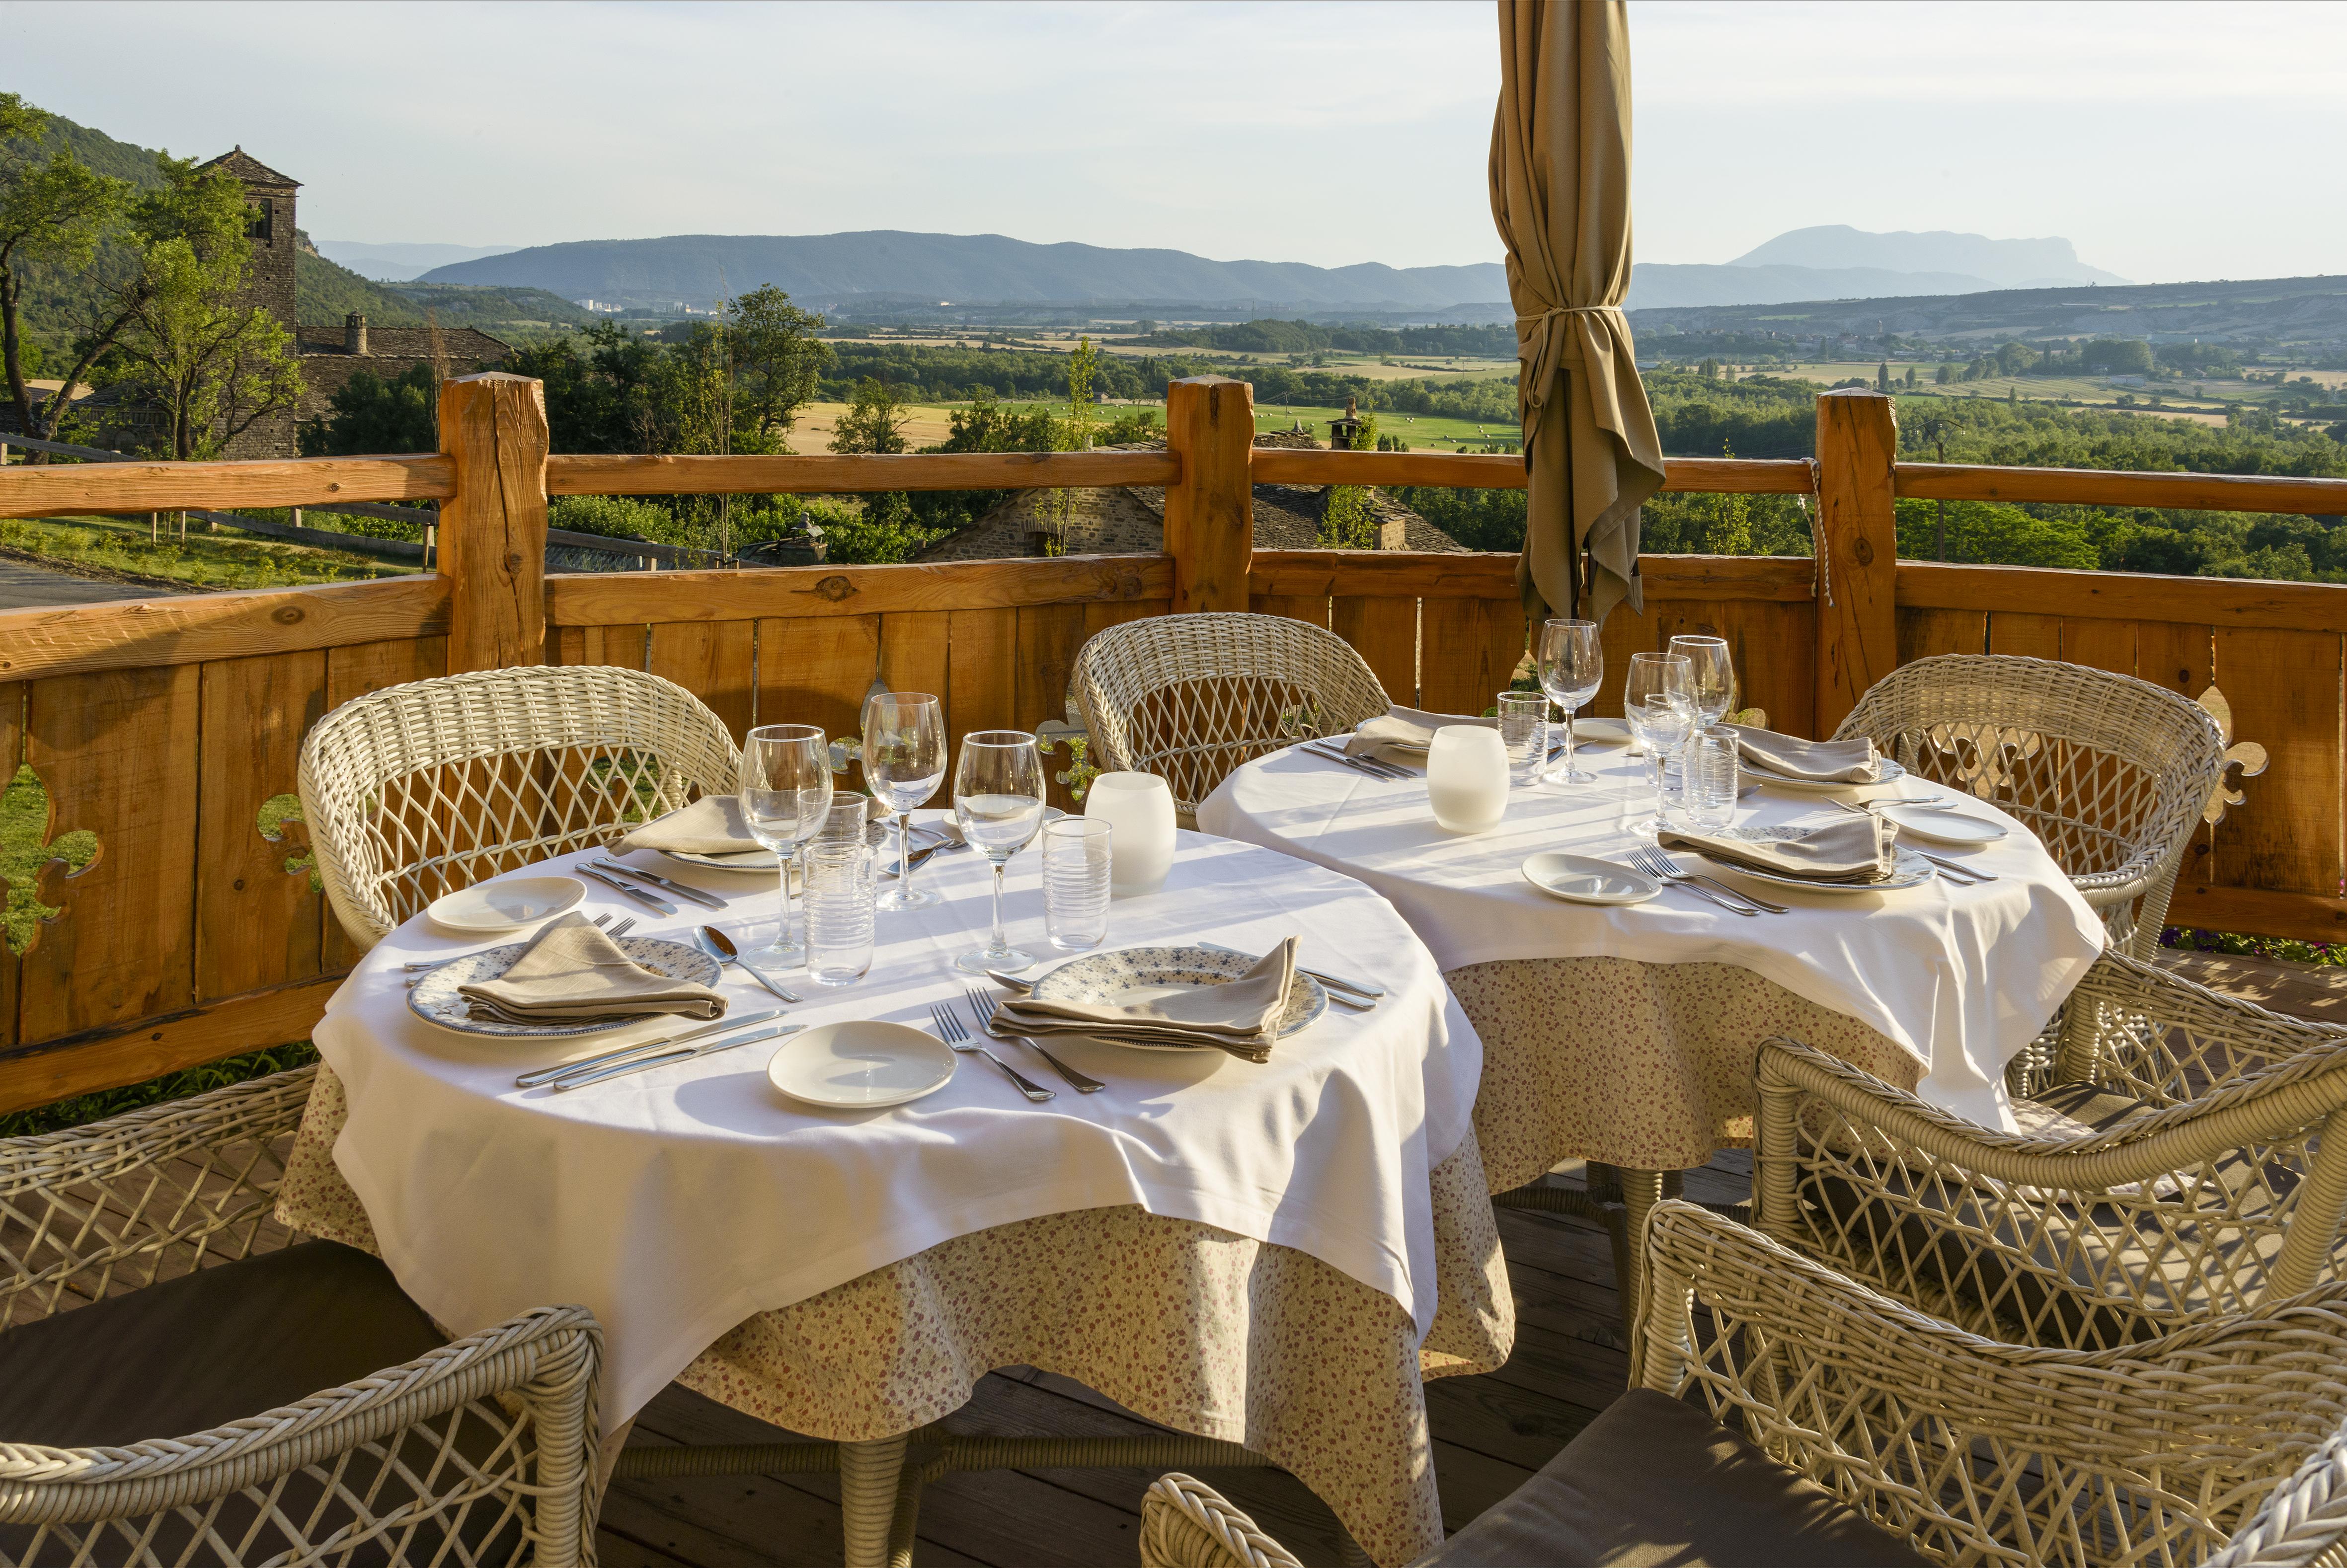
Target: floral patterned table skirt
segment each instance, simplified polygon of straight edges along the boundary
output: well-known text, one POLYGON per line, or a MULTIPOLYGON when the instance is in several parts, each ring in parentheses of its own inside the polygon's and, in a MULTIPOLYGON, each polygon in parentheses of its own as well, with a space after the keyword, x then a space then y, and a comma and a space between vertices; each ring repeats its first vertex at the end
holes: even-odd
MULTIPOLYGON (((1420 1345, 1409 1313, 1392 1298, 1305 1253, 1129 1206, 1057 1214, 966 1235, 787 1308, 751 1317, 708 1348, 678 1380, 690 1388, 790 1431, 848 1442, 908 1432, 961 1408, 979 1378, 999 1366, 1030 1365, 1071 1378, 1154 1421, 1195 1435, 1240 1443, 1290 1471, 1323 1499, 1377 1563, 1403 1564, 1442 1542, 1422 1380, 1489 1371, 1505 1362, 1513 1344, 1514 1314, 1475 1134, 1432 1173, 1440 1303, 1430 1333, 1420 1345)), ((374 1251, 372 1225, 331 1156, 347 1112, 340 1079, 322 1067, 290 1159, 277 1212, 287 1226, 374 1251)))
POLYGON ((1473 1119, 1485 1168, 1494 1193, 1524 1186, 1565 1159, 1582 1158, 1644 1170, 1677 1170, 1703 1166, 1718 1148, 1749 1146, 1754 1137, 1758 1044, 1773 1034, 1793 1035, 1902 1089, 1913 1089, 1923 1067, 1909 1052, 1861 1023, 1804 999, 1747 969, 1722 963, 1650 964, 1624 958, 1491 962, 1449 971, 1445 977, 1481 1039, 1485 1058, 1473 1119))

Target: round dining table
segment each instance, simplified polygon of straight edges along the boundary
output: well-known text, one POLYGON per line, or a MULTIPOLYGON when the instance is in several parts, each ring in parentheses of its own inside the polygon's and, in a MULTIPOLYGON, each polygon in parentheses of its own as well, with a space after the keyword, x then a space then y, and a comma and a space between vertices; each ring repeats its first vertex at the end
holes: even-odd
MULTIPOLYGON (((1033 1104, 982 1057, 962 1055, 943 1089, 881 1110, 824 1109, 785 1097, 765 1070, 790 1037, 561 1092, 518 1086, 517 1074, 651 1033, 669 1019, 571 1041, 483 1038, 431 1023, 409 1008, 408 965, 488 945, 411 920, 375 946, 338 992, 313 1038, 325 1062, 288 1167, 278 1212, 290 1227, 374 1250, 434 1319, 462 1335, 548 1301, 589 1306, 606 1334, 601 1415, 610 1439, 671 1379, 794 1432, 842 1442, 850 1563, 882 1553, 907 1434, 952 1413, 989 1369, 1020 1364, 1064 1374, 1176 1431, 1243 1445, 1302 1478, 1375 1562, 1402 1563, 1442 1540, 1422 1381, 1499 1367, 1513 1342, 1512 1311, 1471 1117, 1482 1050, 1425 946, 1386 901, 1351 878, 1245 843, 1184 832, 1163 889, 1112 903, 1107 947, 1212 941, 1258 953, 1296 934, 1303 964, 1373 975, 1386 994, 1372 1009, 1335 1005, 1255 1065, 1220 1051, 1141 1051, 1083 1039, 1052 1041, 1053 1053, 1107 1087, 1080 1094, 1028 1047, 995 1042, 993 1051, 1054 1095, 1033 1104)), ((831 990, 799 970, 773 975, 805 1003, 780 1004, 736 966, 718 983, 735 1015, 780 1007, 790 1025, 876 1019, 932 1030, 937 1005, 970 1016, 969 992, 999 993, 952 963, 985 936, 989 871, 980 854, 939 852, 915 874, 941 901, 879 916, 876 961, 863 981, 831 990)), ((752 956, 774 930, 774 879, 692 868, 639 850, 627 860, 715 894, 727 907, 658 915, 593 882, 582 912, 636 915, 633 935, 682 939, 708 921, 752 956)), ((1046 953, 1037 853, 1011 858, 1005 901, 1012 939, 1046 953)), ((559 875, 578 855, 527 869, 559 875)))
POLYGON ((1524 1186, 1563 1162, 1581 1158, 1618 1168, 1632 1226, 1661 1194, 1665 1175, 1706 1165, 1717 1150, 1752 1144, 1758 1044, 1774 1034, 1793 1036, 1980 1124, 2013 1128, 2003 1069, 2038 1035, 2104 946, 2104 925, 2028 830, 1985 802, 1908 782, 1818 792, 1770 783, 1738 799, 1738 830, 1819 825, 1844 814, 1836 802, 1927 794, 2006 831, 1978 848, 1922 847, 1992 879, 1966 886, 1946 874, 1900 891, 1826 891, 1755 881, 1678 850, 1676 863, 1758 893, 1785 913, 1734 914, 1689 888, 1665 886, 1650 901, 1614 906, 1564 901, 1528 881, 1523 862, 1546 850, 1624 862, 1654 813, 1648 761, 1622 738, 1585 741, 1577 755, 1592 781, 1512 788, 1504 818, 1486 831, 1450 833, 1434 821, 1422 767, 1381 779, 1311 744, 1275 751, 1235 769, 1196 811, 1200 830, 1279 850, 1357 879, 1384 896, 1428 945, 1485 1046, 1473 1120, 1494 1192, 1524 1186))

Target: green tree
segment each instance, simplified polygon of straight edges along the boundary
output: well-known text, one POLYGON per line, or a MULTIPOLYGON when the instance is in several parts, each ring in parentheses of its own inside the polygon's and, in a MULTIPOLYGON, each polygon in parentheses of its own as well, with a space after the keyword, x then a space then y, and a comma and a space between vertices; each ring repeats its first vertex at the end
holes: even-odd
POLYGON ((1317 543, 1322 549, 1374 549, 1378 546, 1379 526, 1369 504, 1370 489, 1361 486, 1339 485, 1328 489, 1319 526, 1317 543))
POLYGON ((903 429, 908 419, 902 400, 886 380, 867 376, 857 382, 850 407, 836 423, 831 451, 843 453, 900 453, 908 450, 903 429))
POLYGON ((71 269, 88 268, 100 244, 115 229, 128 201, 128 183, 93 172, 65 148, 39 156, 49 117, 14 93, 0 93, 0 357, 21 431, 36 438, 52 438, 71 389, 120 329, 120 321, 87 346, 59 388, 37 409, 26 385, 27 358, 23 336, 24 292, 29 270, 37 264, 71 269))
POLYGON ((1078 348, 1068 357, 1067 387, 1070 407, 1067 449, 1074 451, 1091 450, 1093 441, 1094 413, 1094 384, 1101 359, 1088 336, 1080 337, 1078 348))
POLYGON ((1879 362, 1876 384, 1878 392, 1887 394, 1892 391, 1891 373, 1886 361, 1879 362))
POLYGON ((1942 361, 1934 367, 1934 383, 1940 385, 1949 385, 1953 379, 1953 367, 1947 361, 1942 361))
POLYGON ((299 433, 300 449, 304 457, 364 453, 434 452, 437 450, 437 382, 429 364, 419 362, 388 382, 364 371, 357 372, 330 398, 331 413, 304 421, 299 433))
POLYGON ((831 346, 814 335, 825 325, 825 318, 792 305, 788 293, 769 283, 734 300, 729 329, 732 339, 732 359, 738 387, 734 417, 743 426, 773 441, 776 451, 789 451, 786 437, 800 410, 816 398, 823 374, 836 360, 831 346))

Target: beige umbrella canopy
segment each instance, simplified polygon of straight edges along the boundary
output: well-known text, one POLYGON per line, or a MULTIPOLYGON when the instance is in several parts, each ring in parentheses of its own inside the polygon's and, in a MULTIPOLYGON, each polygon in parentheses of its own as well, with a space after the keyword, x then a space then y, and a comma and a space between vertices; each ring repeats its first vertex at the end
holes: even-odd
POLYGON ((1495 222, 1503 239, 1519 345, 1520 402, 1529 485, 1526 542, 1517 575, 1529 615, 1582 613, 1601 623, 1621 601, 1643 609, 1637 570, 1639 505, 1662 484, 1664 468, 1656 429, 1635 364, 1631 333, 1621 308, 1631 280, 1630 70, 1624 0, 1499 0, 1502 74, 1489 174, 1495 222))

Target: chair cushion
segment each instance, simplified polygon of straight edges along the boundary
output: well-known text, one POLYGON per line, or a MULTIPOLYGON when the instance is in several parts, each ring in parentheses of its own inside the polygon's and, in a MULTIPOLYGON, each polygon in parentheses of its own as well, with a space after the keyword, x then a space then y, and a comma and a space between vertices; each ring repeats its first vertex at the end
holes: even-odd
POLYGON ((1634 1390, 1618 1399, 1535 1476, 1419 1563, 1416 1568, 1758 1568, 1799 1564, 1817 1568, 1918 1568, 1929 1561, 1826 1491, 1690 1404, 1651 1390, 1634 1390))

